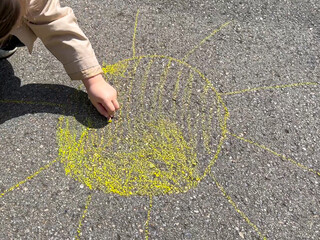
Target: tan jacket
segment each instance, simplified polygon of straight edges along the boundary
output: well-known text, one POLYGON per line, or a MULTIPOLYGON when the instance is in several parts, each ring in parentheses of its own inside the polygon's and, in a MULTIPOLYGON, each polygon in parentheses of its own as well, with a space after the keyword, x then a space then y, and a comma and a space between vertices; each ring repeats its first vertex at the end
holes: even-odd
POLYGON ((59 0, 31 0, 27 13, 22 22, 21 26, 13 30, 11 34, 17 36, 27 47, 31 54, 35 40, 39 37, 46 47, 63 65, 70 78, 74 80, 80 80, 100 74, 102 70, 97 60, 91 45, 88 39, 79 27, 75 16, 71 8, 67 7, 61 7, 59 0))

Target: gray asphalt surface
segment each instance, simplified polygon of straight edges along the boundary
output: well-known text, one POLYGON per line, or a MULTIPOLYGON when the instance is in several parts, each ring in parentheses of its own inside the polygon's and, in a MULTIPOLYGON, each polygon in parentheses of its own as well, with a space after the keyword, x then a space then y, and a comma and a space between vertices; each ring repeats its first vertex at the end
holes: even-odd
MULTIPOLYGON (((218 188, 212 177, 208 176, 195 188, 185 193, 154 197, 149 224, 149 239, 263 239, 320 239, 320 233, 320 84, 315 84, 255 91, 222 96, 229 111, 228 130, 232 133, 255 142, 258 146, 229 135, 224 144, 212 172, 225 191, 229 199, 218 188), (261 145, 271 149, 273 153, 264 149, 261 145), (303 169, 302 165, 314 172, 303 169), (231 204, 236 204, 238 211, 231 204)), ((316 0, 300 1, 200 1, 107 1, 95 0, 77 1, 63 0, 62 4, 73 8, 80 26, 90 39, 100 62, 110 64, 132 57, 132 39, 136 13, 140 9, 136 40, 136 55, 156 54, 170 56, 180 59, 203 39, 222 24, 229 21, 233 22, 207 41, 188 58, 187 62, 204 73, 218 91, 224 93, 267 86, 289 85, 309 82, 320 83, 320 2, 316 0)), ((149 206, 149 198, 144 196, 124 197, 91 190, 66 175, 62 164, 57 162, 31 180, 11 191, 6 191, 58 157, 58 147, 56 137, 57 123, 60 116, 74 116, 79 123, 84 124, 83 117, 75 110, 82 107, 70 97, 77 93, 88 106, 85 93, 78 90, 80 82, 70 82, 60 63, 45 49, 41 42, 37 42, 33 54, 29 55, 26 49, 21 49, 8 60, 0 60, 0 146, 0 194, 6 192, 0 199, 0 239, 74 239, 85 207, 88 194, 92 193, 92 200, 81 226, 81 239, 146 239, 145 228, 149 206), (55 105, 41 105, 36 102, 45 102, 68 105, 67 112, 55 105)), ((127 92, 117 89, 122 96, 127 92)), ((138 108, 133 104, 132 109, 138 108)))

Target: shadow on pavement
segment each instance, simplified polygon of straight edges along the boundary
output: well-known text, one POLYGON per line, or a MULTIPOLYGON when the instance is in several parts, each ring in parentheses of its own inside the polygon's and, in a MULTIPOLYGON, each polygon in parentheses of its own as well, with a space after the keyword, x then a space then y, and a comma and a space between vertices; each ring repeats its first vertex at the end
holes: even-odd
POLYGON ((78 89, 56 84, 28 84, 21 87, 21 80, 14 75, 14 71, 9 61, 5 60, 0 60, 0 124, 12 119, 26 114, 47 113, 57 114, 67 116, 74 116, 82 125, 93 128, 100 128, 105 127, 108 123, 105 117, 101 116, 93 106, 88 98, 86 93, 78 89))

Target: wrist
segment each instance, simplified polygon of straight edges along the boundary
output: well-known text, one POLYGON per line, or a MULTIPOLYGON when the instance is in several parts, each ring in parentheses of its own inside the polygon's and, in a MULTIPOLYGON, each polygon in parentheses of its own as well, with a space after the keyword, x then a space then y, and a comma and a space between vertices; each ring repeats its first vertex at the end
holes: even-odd
POLYGON ((104 80, 101 74, 98 74, 98 75, 84 79, 82 81, 84 85, 87 89, 94 84, 98 83, 99 82, 104 81, 104 80))

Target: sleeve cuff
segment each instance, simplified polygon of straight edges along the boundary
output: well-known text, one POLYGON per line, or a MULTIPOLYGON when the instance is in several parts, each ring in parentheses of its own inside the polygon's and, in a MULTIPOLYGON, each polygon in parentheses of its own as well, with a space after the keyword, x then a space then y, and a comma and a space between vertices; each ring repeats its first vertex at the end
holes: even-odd
POLYGON ((96 66, 98 67, 94 67, 84 70, 83 70, 79 72, 72 73, 68 73, 68 74, 72 81, 73 80, 83 80, 103 73, 103 72, 100 66, 96 66))
POLYGON ((97 60, 95 56, 94 57, 84 58, 86 59, 81 59, 77 61, 66 64, 64 64, 64 67, 67 73, 72 80, 81 80, 95 76, 103 73, 102 69, 97 60))

